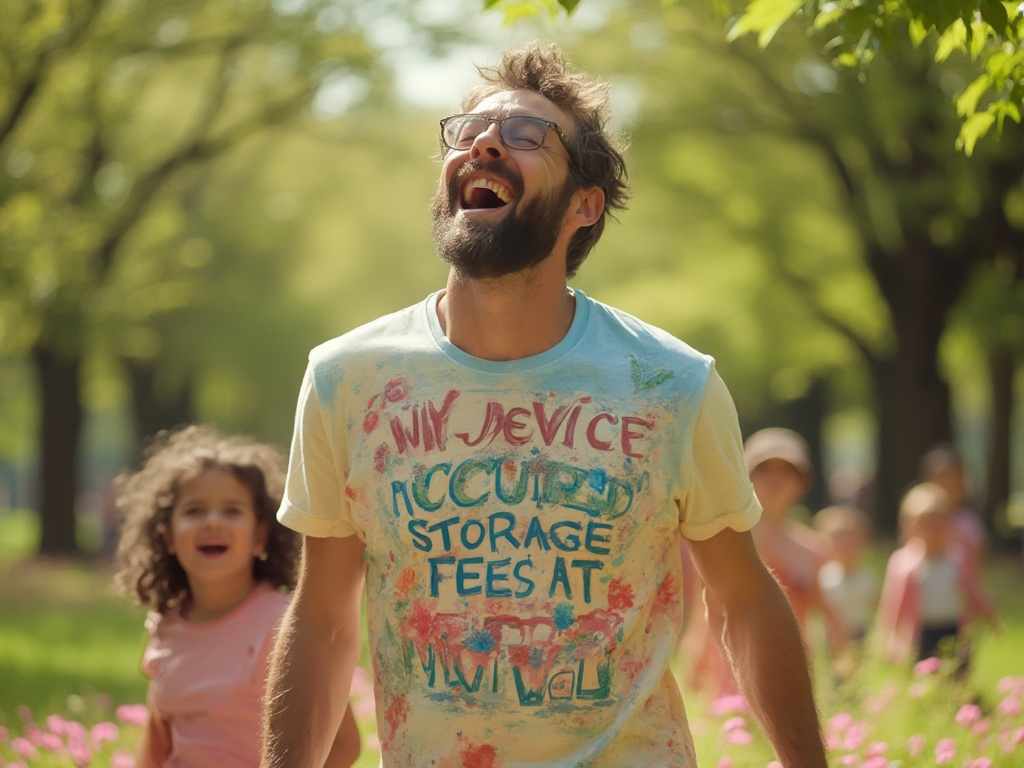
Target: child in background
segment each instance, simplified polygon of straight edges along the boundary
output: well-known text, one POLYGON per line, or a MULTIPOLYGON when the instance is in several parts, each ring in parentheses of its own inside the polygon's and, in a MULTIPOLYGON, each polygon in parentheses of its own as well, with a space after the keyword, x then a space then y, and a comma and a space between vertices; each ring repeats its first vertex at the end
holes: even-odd
POLYGON ((941 486, 948 494, 952 510, 951 532, 953 546, 961 550, 965 566, 980 574, 984 559, 987 537, 983 521, 978 513, 967 504, 968 484, 963 462, 958 452, 950 446, 943 444, 930 449, 920 460, 919 473, 921 482, 933 482, 941 486))
POLYGON ((953 510, 950 497, 938 483, 925 482, 914 486, 904 495, 899 512, 899 521, 903 545, 892 553, 887 564, 877 621, 883 649, 892 661, 902 661, 912 657, 920 660, 953 654, 959 663, 958 673, 966 672, 970 650, 964 640, 964 632, 972 621, 983 617, 994 627, 996 623, 994 606, 981 585, 976 569, 966 566, 963 551, 953 545, 952 534, 953 510))
MULTIPOLYGON (((125 518, 117 552, 119 569, 114 580, 122 593, 151 610, 146 623, 149 634, 141 669, 151 680, 147 697, 148 721, 136 762, 139 768, 217 766, 221 768, 256 768, 259 764, 262 699, 268 657, 276 627, 290 599, 284 591, 294 588, 300 543, 298 536, 275 521, 283 486, 283 457, 272 446, 220 435, 209 427, 191 426, 174 433, 160 433, 150 448, 141 471, 117 479, 117 507, 125 518)), ((328 766, 351 766, 359 755, 359 734, 350 709, 344 713, 328 766)))
POLYGON ((867 635, 877 608, 879 593, 879 580, 876 574, 864 561, 863 556, 870 542, 870 521, 863 511, 854 507, 837 505, 824 508, 814 515, 811 526, 831 543, 831 555, 819 572, 819 585, 824 600, 831 606, 843 624, 849 643, 845 653, 835 658, 834 671, 837 682, 848 679, 859 664, 864 640, 867 635))
POLYGON ((819 584, 819 571, 832 553, 828 539, 794 518, 794 512, 810 488, 813 474, 809 450, 804 439, 790 429, 770 428, 755 433, 745 442, 745 456, 751 481, 763 511, 761 518, 753 529, 754 540, 762 559, 776 575, 806 636, 809 614, 821 614, 832 650, 839 652, 845 647, 847 638, 842 621, 830 604, 823 598, 819 584))
MULTIPOLYGON (((763 561, 772 570, 783 589, 806 640, 809 614, 818 612, 823 620, 830 645, 837 655, 846 647, 847 635, 839 615, 823 598, 819 585, 819 571, 831 553, 828 539, 794 519, 793 513, 811 486, 812 474, 810 454, 805 441, 791 429, 769 428, 755 433, 745 443, 744 452, 750 479, 762 508, 761 518, 752 530, 754 542, 763 561)), ((739 689, 701 610, 693 612, 680 644, 680 651, 689 669, 687 681, 692 689, 709 693, 714 698, 735 694, 739 689)))

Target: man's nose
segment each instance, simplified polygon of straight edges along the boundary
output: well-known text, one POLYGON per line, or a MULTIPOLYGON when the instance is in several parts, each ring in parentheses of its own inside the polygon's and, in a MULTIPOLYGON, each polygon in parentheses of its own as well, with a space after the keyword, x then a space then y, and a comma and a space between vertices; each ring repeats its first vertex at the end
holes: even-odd
POLYGON ((500 138, 500 126, 497 122, 489 123, 487 129, 476 135, 471 148, 471 159, 479 159, 484 156, 493 159, 499 159, 507 155, 507 149, 500 138))

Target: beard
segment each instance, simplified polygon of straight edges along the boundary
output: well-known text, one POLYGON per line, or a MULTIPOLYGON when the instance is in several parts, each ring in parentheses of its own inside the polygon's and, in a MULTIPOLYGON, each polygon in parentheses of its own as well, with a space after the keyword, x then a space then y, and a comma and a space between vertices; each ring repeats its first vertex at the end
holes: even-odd
POLYGON ((570 177, 560 188, 522 204, 522 182, 499 164, 468 161, 452 178, 446 186, 439 184, 431 205, 433 235, 438 255, 462 277, 474 279, 494 279, 517 273, 541 263, 551 255, 561 230, 562 221, 575 187, 570 177), (479 221, 455 214, 461 179, 467 174, 484 169, 500 178, 513 190, 516 201, 510 205, 512 209, 499 221, 479 221))

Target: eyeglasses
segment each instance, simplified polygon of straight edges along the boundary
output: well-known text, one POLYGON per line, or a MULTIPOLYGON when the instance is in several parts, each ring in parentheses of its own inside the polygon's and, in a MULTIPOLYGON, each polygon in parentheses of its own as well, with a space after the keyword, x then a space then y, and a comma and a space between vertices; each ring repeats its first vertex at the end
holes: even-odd
POLYGON ((489 128, 490 124, 498 123, 501 142, 508 148, 520 150, 538 150, 543 143, 548 129, 554 130, 571 158, 573 157, 568 138, 556 122, 537 117, 517 115, 503 118, 493 118, 480 114, 460 114, 446 117, 440 120, 442 144, 448 149, 459 151, 469 149, 477 137, 489 128))

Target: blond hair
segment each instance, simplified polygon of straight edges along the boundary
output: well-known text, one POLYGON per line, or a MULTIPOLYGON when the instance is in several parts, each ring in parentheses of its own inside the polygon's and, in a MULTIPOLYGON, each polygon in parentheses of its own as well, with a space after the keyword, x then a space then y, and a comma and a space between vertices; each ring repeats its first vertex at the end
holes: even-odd
POLYGON ((936 514, 947 515, 951 513, 951 502, 948 494, 942 486, 935 482, 927 481, 912 486, 904 495, 900 505, 899 514, 899 521, 901 525, 907 525, 915 523, 927 516, 936 514))

